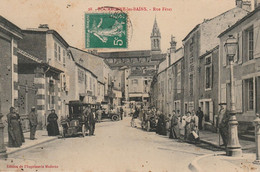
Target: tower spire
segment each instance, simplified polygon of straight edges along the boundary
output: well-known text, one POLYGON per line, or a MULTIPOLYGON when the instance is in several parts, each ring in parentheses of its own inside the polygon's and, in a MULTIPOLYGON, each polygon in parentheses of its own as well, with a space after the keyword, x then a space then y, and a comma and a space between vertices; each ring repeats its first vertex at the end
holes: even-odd
POLYGON ((151 40, 151 49, 152 53, 161 53, 161 35, 157 22, 156 15, 155 17, 152 31, 150 38, 151 40))

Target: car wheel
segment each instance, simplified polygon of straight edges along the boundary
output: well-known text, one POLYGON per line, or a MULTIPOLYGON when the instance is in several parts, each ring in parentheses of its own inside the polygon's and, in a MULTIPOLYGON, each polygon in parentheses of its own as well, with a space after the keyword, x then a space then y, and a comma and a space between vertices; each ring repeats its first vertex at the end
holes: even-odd
POLYGON ((113 115, 112 117, 112 121, 117 121, 118 120, 118 116, 117 115, 113 115))
POLYGON ((85 137, 86 135, 86 128, 84 123, 82 126, 82 136, 85 137))
POLYGON ((150 121, 147 121, 146 131, 149 132, 150 130, 150 121))

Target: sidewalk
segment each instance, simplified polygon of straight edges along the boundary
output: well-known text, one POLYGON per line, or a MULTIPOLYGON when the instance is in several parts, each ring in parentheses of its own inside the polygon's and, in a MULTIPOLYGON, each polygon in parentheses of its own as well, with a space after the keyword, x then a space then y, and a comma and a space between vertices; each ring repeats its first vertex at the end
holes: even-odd
POLYGON ((7 151, 8 156, 9 155, 17 152, 23 150, 36 146, 37 146, 44 143, 52 141, 58 139, 58 136, 48 136, 47 131, 45 130, 37 130, 36 132, 36 136, 34 136, 38 139, 34 140, 30 140, 30 132, 28 132, 24 133, 25 140, 25 144, 24 142, 21 147, 16 148, 10 147, 8 147, 8 135, 9 134, 5 133, 5 137, 4 139, 7 151))
MULTIPOLYGON (((224 151, 224 147, 222 146, 218 146, 223 144, 222 139, 219 135, 218 133, 214 133, 209 131, 203 131, 203 130, 199 132, 201 142, 203 142, 211 145, 215 147, 222 148, 224 151), (219 142, 220 140, 220 144, 219 142)), ((255 142, 239 139, 239 140, 243 153, 255 153, 256 151, 256 147, 255 142)))
POLYGON ((243 140, 239 140, 242 150, 243 154, 242 157, 230 157, 225 155, 224 148, 223 146, 218 146, 222 144, 222 140, 220 137, 220 144, 219 141, 219 134, 217 133, 213 133, 209 131, 200 131, 200 136, 201 142, 212 145, 212 146, 223 149, 223 153, 221 154, 211 154, 200 156, 195 159, 190 163, 189 167, 191 171, 198 172, 221 172, 225 171, 234 172, 259 172, 260 170, 260 165, 257 165, 253 163, 255 161, 256 157, 255 153, 256 149, 255 142, 243 140))
POLYGON ((222 172, 226 171, 231 172, 259 172, 260 170, 260 165, 255 164, 253 163, 255 159, 255 155, 251 153, 252 154, 245 154, 244 153, 242 157, 229 157, 223 154, 217 154, 215 155, 211 154, 198 157, 193 160, 189 166, 190 170, 194 172, 222 172))

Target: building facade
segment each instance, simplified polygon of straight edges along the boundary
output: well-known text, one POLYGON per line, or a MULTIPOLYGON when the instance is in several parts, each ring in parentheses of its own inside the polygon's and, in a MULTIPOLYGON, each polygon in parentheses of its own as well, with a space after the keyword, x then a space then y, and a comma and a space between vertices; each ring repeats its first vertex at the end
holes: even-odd
POLYGON ((9 109, 11 106, 18 107, 18 57, 17 49, 18 45, 18 41, 23 38, 22 30, 17 26, 12 23, 6 19, 4 17, 0 16, 0 27, 1 25, 0 34, 0 74, 1 72, 0 79, 0 91, 1 95, 0 102, 0 109, 2 114, 5 115, 9 113, 9 109))
POLYGON ((215 98, 218 97, 218 92, 217 85, 209 85, 217 80, 218 76, 209 74, 218 71, 217 59, 216 61, 210 58, 218 58, 216 51, 213 51, 212 55, 207 56, 204 60, 205 55, 219 45, 218 35, 230 26, 235 23, 240 19, 244 17, 248 12, 247 10, 243 9, 245 7, 245 3, 242 7, 238 5, 234 8, 223 13, 211 19, 205 20, 201 23, 195 26, 189 34, 183 39, 185 68, 185 74, 184 81, 185 79, 184 94, 184 106, 188 106, 188 111, 196 111, 200 106, 204 111, 205 115, 204 122, 209 129, 214 129, 214 124, 216 124, 216 117, 218 110, 218 99, 215 98), (201 82, 204 74, 207 79, 204 86, 201 82), (206 64, 206 66, 200 66, 204 63, 213 63, 211 64, 206 64))
POLYGON ((219 64, 220 68, 219 73, 220 76, 219 81, 220 92, 219 93, 219 99, 223 102, 227 102, 227 108, 230 109, 230 72, 229 61, 226 54, 225 50, 224 45, 230 34, 237 39, 237 52, 234 58, 235 63, 234 66, 235 105, 236 109, 236 116, 239 123, 239 127, 246 131, 250 125, 252 129, 252 125, 256 113, 260 114, 260 67, 260 40, 259 36, 260 28, 260 12, 259 1, 255 1, 256 9, 247 15, 225 31, 219 35, 220 41, 220 57, 219 64))
POLYGON ((37 109, 38 116, 39 128, 45 128, 47 124, 47 116, 50 112, 51 109, 55 109, 58 116, 61 116, 63 106, 62 102, 64 102, 61 95, 62 91, 60 79, 61 73, 64 73, 66 65, 66 60, 68 55, 67 51, 69 44, 54 30, 50 30, 47 25, 40 25, 39 28, 23 30, 22 32, 24 36, 24 38, 18 42, 19 53, 22 56, 30 56, 36 60, 32 61, 24 60, 19 61, 19 96, 19 102, 20 106, 19 110, 20 114, 24 114, 28 113, 30 108, 35 105, 37 109), (35 98, 33 98, 33 91, 37 92, 36 93, 35 98), (32 101, 35 99, 37 101, 32 101))

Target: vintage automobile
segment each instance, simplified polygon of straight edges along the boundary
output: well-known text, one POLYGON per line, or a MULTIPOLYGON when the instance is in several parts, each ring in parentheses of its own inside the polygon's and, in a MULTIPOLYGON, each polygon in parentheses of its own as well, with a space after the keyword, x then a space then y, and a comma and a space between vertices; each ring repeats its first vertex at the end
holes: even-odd
POLYGON ((96 105, 94 104, 84 103, 80 101, 76 100, 77 101, 71 101, 67 104, 69 109, 69 114, 64 120, 64 117, 61 121, 62 128, 63 128, 61 133, 62 137, 65 137, 79 135, 81 134, 84 137, 86 134, 88 130, 88 128, 86 125, 86 117, 84 114, 85 111, 87 107, 95 107, 96 109, 96 105))
POLYGON ((144 114, 141 125, 142 129, 146 130, 148 132, 154 130, 156 130, 157 124, 157 120, 156 116, 151 113, 148 113, 147 110, 144 114))

